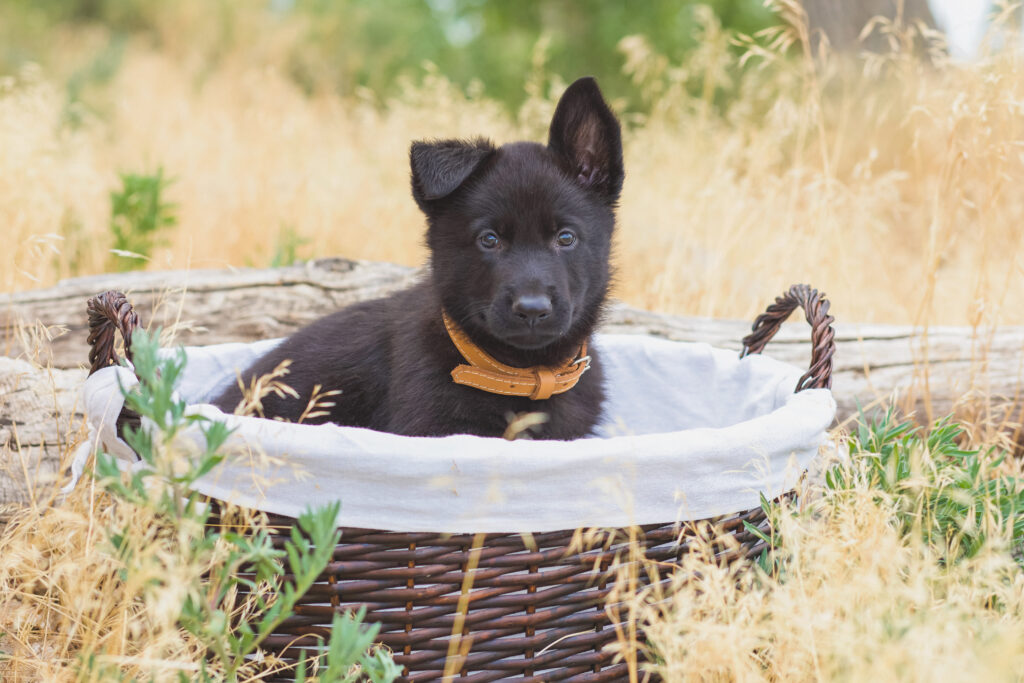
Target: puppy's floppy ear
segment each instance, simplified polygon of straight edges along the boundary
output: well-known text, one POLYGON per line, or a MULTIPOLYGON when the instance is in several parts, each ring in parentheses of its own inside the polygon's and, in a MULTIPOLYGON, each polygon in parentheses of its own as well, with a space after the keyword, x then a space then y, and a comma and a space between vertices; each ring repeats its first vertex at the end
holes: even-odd
POLYGON ((425 203, 446 197, 460 187, 479 166, 495 152, 495 147, 485 138, 478 138, 474 140, 442 140, 429 142, 421 141, 414 142, 410 149, 412 192, 417 204, 426 212, 425 203))
POLYGON ((620 125, 615 116, 605 102, 594 78, 584 76, 569 86, 558 103, 550 128, 548 147, 566 162, 572 176, 580 186, 593 189, 609 204, 615 204, 621 191, 624 176, 620 125))

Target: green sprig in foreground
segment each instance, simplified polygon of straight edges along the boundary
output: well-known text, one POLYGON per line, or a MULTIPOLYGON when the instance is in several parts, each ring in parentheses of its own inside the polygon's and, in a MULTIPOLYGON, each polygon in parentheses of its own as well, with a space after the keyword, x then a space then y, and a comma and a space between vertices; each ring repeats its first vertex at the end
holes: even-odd
POLYGON ((949 417, 938 420, 926 433, 909 421, 898 421, 891 407, 880 420, 872 421, 863 420, 848 442, 851 458, 851 465, 834 467, 826 476, 826 488, 833 498, 863 483, 879 497, 892 503, 892 522, 904 535, 917 534, 947 562, 975 556, 989 542, 1009 543, 1019 561, 1024 540, 1024 482, 999 470, 1006 456, 992 448, 983 450, 961 448, 963 429, 949 417))
MULTIPOLYGON (((130 390, 123 388, 127 406, 143 417, 141 428, 126 427, 124 438, 140 457, 142 463, 122 474, 114 456, 100 451, 94 473, 103 487, 123 503, 147 510, 164 526, 159 532, 174 538, 182 556, 173 560, 199 569, 186 587, 168 585, 175 573, 140 566, 139 537, 127 528, 107 530, 110 546, 121 565, 120 578, 129 583, 135 574, 148 577, 144 590, 153 593, 175 589, 183 594, 178 619, 180 626, 202 644, 207 653, 195 681, 237 681, 253 676, 261 646, 279 625, 292 615, 301 596, 312 586, 329 561, 341 534, 334 525, 340 506, 336 503, 301 514, 282 550, 274 549, 268 529, 260 527, 221 531, 211 525, 211 510, 205 498, 191 486, 225 458, 223 446, 231 431, 222 423, 186 412, 186 403, 173 390, 187 364, 183 350, 161 355, 155 338, 140 330, 132 338, 134 368, 141 382, 130 390), (203 446, 190 452, 177 437, 185 430, 196 425, 203 434, 203 446)), ((362 677, 381 683, 393 680, 400 672, 389 655, 373 646, 380 625, 364 626, 365 609, 351 615, 334 614, 330 640, 318 648, 318 681, 354 681, 362 677)), ((81 659, 83 678, 115 676, 120 679, 119 672, 87 653, 81 659)), ((300 682, 307 679, 307 662, 304 650, 296 674, 300 682)))
POLYGON ((880 417, 872 420, 862 414, 855 432, 845 441, 850 460, 831 467, 825 475, 823 496, 800 512, 761 498, 761 506, 768 520, 762 529, 745 522, 745 528, 768 546, 758 559, 758 566, 769 576, 783 577, 786 565, 777 552, 780 545, 778 517, 782 514, 825 514, 844 502, 854 491, 871 490, 876 502, 890 511, 890 523, 905 537, 919 539, 944 563, 977 556, 988 544, 1006 545, 1020 566, 1024 567, 1024 480, 1000 471, 1007 455, 993 449, 962 449, 963 428, 947 416, 935 422, 929 430, 923 430, 909 420, 898 420, 892 407, 880 417))

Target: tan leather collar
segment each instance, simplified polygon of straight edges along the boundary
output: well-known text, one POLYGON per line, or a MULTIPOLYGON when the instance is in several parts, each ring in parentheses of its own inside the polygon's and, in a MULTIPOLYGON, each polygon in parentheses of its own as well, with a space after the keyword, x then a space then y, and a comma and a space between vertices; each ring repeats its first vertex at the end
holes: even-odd
POLYGON ((444 324, 454 344, 469 365, 461 364, 452 369, 451 376, 456 383, 472 387, 496 394, 527 397, 533 400, 544 400, 573 388, 585 371, 589 368, 590 358, 587 354, 587 343, 581 344, 578 354, 558 368, 551 368, 547 366, 536 366, 528 368, 518 368, 500 363, 473 343, 469 338, 447 314, 443 313, 444 324))

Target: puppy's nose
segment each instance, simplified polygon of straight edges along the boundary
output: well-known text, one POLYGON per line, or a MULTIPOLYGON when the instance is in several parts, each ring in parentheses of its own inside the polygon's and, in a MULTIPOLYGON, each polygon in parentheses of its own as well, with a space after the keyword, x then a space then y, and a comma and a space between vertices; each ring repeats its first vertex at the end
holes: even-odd
POLYGON ((532 326, 538 321, 543 320, 551 314, 552 310, 552 303, 550 297, 545 295, 525 295, 517 297, 514 302, 512 308, 517 317, 522 321, 532 326))

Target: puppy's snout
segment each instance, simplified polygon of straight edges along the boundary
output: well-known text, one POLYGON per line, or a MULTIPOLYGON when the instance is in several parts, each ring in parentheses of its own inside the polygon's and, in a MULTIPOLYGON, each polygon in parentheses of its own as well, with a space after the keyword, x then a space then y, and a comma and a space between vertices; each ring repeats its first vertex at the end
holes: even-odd
POLYGON ((525 295, 517 297, 513 303, 512 308, 518 319, 532 327, 537 322, 548 318, 552 312, 552 302, 550 297, 546 295, 538 295, 525 295))

